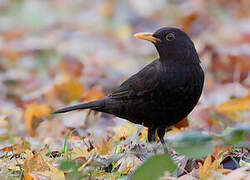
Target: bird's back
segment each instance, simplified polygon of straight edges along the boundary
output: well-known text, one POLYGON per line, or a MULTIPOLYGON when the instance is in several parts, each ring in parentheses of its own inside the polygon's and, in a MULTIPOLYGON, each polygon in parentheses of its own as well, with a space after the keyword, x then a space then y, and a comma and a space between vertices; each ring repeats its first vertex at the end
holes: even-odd
POLYGON ((116 116, 127 119, 133 123, 142 124, 149 126, 153 123, 157 126, 171 126, 187 116, 197 103, 201 94, 204 79, 204 75, 199 63, 185 65, 176 63, 169 63, 162 64, 161 60, 156 60, 148 65, 136 74, 123 83, 120 87, 105 99, 105 106, 98 110, 116 115, 116 116))

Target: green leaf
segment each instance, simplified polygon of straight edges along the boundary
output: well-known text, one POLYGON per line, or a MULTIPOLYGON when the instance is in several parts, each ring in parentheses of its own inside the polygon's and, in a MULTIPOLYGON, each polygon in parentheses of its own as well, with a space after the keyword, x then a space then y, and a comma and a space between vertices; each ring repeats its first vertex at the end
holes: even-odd
POLYGON ((165 171, 169 171, 171 173, 175 172, 175 171, 177 168, 176 164, 175 164, 170 156, 166 154, 162 154, 160 155, 155 155, 151 157, 137 169, 133 175, 132 174, 131 180, 152 180, 157 179, 162 176, 163 176, 165 171))
POLYGON ((239 123, 233 128, 227 128, 223 133, 221 136, 222 140, 224 140, 225 144, 230 145, 232 145, 244 147, 250 147, 250 143, 243 140, 245 140, 245 136, 246 134, 250 134, 250 123, 239 123))
POLYGON ((176 135, 173 139, 171 139, 168 141, 172 148, 179 153, 184 155, 190 158, 200 158, 204 157, 213 152, 213 148, 212 137, 206 134, 202 133, 198 131, 187 131, 189 132, 180 133, 176 135))
POLYGON ((72 161, 64 160, 65 161, 61 161, 59 168, 60 170, 65 171, 74 170, 72 171, 77 171, 77 169, 81 166, 77 163, 72 161))

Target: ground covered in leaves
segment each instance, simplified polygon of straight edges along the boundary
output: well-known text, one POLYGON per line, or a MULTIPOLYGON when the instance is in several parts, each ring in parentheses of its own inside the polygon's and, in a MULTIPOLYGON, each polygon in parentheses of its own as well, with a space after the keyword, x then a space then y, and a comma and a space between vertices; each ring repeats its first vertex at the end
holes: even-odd
POLYGON ((250 1, 223 0, 153 1, 138 0, 134 1, 96 0, 89 1, 71 0, 18 0, 12 1, 0 0, 0 173, 0 179, 44 180, 85 179, 161 179, 250 179, 249 151, 250 141, 250 1), (170 156, 164 154, 160 143, 149 145, 146 139, 147 131, 145 127, 133 124, 113 116, 86 110, 60 115, 51 115, 52 111, 65 106, 102 98, 129 76, 157 57, 154 47, 150 44, 133 38, 133 33, 144 31, 151 32, 163 26, 176 26, 181 28, 191 36, 199 53, 206 76, 205 87, 199 103, 191 114, 168 133, 165 138, 170 149, 170 156))

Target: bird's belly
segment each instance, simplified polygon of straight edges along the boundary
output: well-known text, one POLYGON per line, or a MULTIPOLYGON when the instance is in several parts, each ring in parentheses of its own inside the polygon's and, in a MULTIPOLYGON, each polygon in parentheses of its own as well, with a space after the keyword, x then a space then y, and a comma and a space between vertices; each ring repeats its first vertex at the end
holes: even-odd
POLYGON ((199 99, 201 92, 202 87, 190 86, 183 88, 168 89, 168 90, 154 93, 150 96, 135 100, 131 100, 131 102, 128 102, 129 107, 128 112, 129 116, 123 117, 134 123, 141 124, 146 126, 150 126, 153 122, 157 126, 171 126, 175 124, 188 115, 192 110, 197 103, 199 99))

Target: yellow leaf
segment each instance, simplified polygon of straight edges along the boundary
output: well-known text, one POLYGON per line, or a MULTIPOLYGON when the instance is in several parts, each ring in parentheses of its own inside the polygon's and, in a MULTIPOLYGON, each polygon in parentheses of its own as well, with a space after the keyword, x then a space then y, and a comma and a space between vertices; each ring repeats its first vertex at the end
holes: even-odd
POLYGON ((51 108, 50 108, 46 105, 30 104, 26 109, 24 113, 25 124, 26 132, 29 134, 27 135, 33 136, 35 135, 35 131, 38 126, 42 121, 42 117, 43 118, 49 115, 50 115, 51 111, 51 108))
POLYGON ((113 146, 111 144, 113 141, 111 137, 107 142, 105 139, 106 138, 102 138, 102 142, 101 146, 97 144, 96 143, 96 148, 99 155, 106 155, 111 154, 113 150, 113 146))
POLYGON ((86 151, 88 150, 84 148, 86 147, 79 147, 73 146, 72 149, 71 158, 74 160, 78 158, 86 157, 90 155, 91 154, 91 150, 90 152, 86 151))
MULTIPOLYGON (((218 112, 226 116, 232 120, 235 121, 245 121, 243 120, 247 118, 245 118, 244 118, 240 116, 240 112, 249 112, 250 110, 250 95, 247 96, 243 98, 235 99, 231 99, 226 102, 222 104, 217 108, 217 112, 218 112)), ((246 119, 250 120, 249 119, 249 117, 246 119)))
MULTIPOLYGON (((115 132, 115 136, 113 138, 114 140, 118 140, 122 137, 129 137, 137 133, 138 130, 132 123, 126 122, 122 125, 124 126, 116 127, 113 128, 113 129, 115 132)), ((142 127, 141 131, 139 135, 139 139, 141 140, 147 137, 147 128, 142 127)))
POLYGON ((50 178, 50 180, 64 180, 65 178, 64 172, 59 170, 58 168, 53 166, 47 162, 46 163, 49 168, 50 169, 44 172, 35 172, 35 173, 46 176, 50 178))
POLYGON ((212 163, 212 158, 210 154, 209 156, 207 156, 203 164, 203 166, 200 162, 199 164, 198 162, 199 168, 198 170, 200 179, 206 179, 211 178, 213 174, 212 172, 215 171, 222 173, 225 173, 229 171, 226 170, 221 168, 216 157, 212 163))

